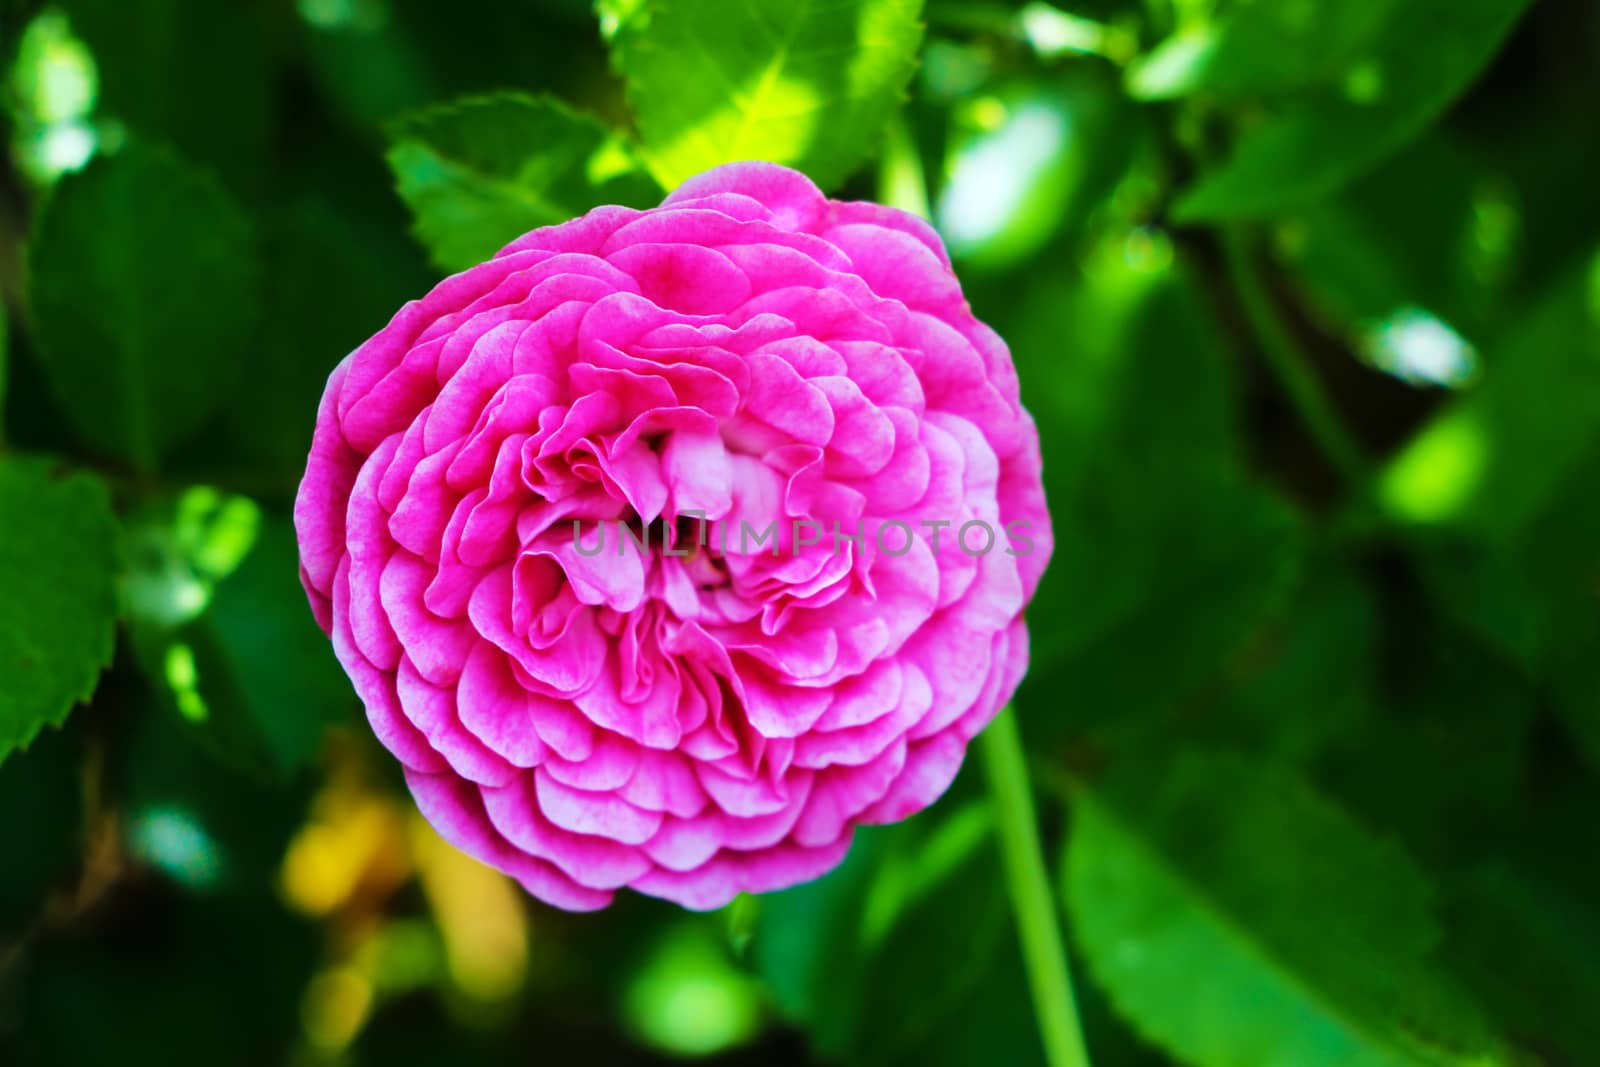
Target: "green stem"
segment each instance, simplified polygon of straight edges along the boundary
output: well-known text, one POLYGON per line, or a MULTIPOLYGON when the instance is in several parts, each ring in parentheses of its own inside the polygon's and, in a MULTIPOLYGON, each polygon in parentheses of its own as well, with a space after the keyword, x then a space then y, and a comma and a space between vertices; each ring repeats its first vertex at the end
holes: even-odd
POLYGON ((1313 440, 1355 493, 1364 493, 1368 478, 1368 462, 1324 392, 1301 347, 1281 317, 1261 277, 1251 252, 1248 235, 1237 227, 1222 230, 1222 242, 1229 278, 1264 358, 1313 440))
POLYGON ((1013 711, 1007 706, 979 738, 989 782, 1000 851, 1043 1047, 1049 1067, 1089 1067, 1090 1062, 1082 1034, 1054 896, 1039 840, 1029 776, 1013 711))

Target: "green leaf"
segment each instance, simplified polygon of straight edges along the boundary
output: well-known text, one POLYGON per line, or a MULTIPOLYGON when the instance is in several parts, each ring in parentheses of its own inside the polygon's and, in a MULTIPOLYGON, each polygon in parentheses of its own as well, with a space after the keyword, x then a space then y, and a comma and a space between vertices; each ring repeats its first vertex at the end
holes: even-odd
MULTIPOLYGON (((366 172, 350 184, 356 195, 335 201, 319 193, 302 196, 263 217, 264 306, 272 309, 257 332, 248 389, 236 389, 216 419, 168 464, 168 473, 191 482, 249 486, 258 496, 291 502, 306 466, 306 451, 329 374, 340 358, 381 326, 407 300, 428 288, 436 275, 405 228, 404 208, 395 202, 381 217, 368 218, 360 208, 370 186, 366 172)), ((382 162, 374 159, 373 181, 384 181, 382 162)))
POLYGON ((1220 98, 1276 93, 1326 82, 1346 70, 1389 19, 1396 0, 1368 0, 1362 3, 1321 3, 1274 0, 1249 0, 1231 5, 1213 21, 1190 27, 1163 41, 1127 69, 1128 91, 1137 98, 1156 100, 1199 94, 1220 98))
POLYGON ((391 125, 388 158, 400 194, 414 213, 417 235, 443 270, 459 270, 488 259, 503 246, 529 230, 566 221, 604 202, 644 205, 659 197, 654 185, 635 166, 625 147, 599 122, 548 97, 537 98, 516 92, 468 98, 405 117, 391 125))
POLYGON ((289 520, 276 517, 265 522, 253 549, 236 571, 218 585, 206 618, 221 656, 231 671, 234 690, 261 736, 277 770, 288 774, 310 763, 320 751, 327 726, 350 721, 357 702, 350 684, 306 605, 298 577, 298 548, 289 520))
POLYGON ((224 399, 251 352, 258 270, 248 220, 214 180, 193 170, 168 153, 134 145, 63 180, 42 219, 32 252, 33 303, 38 353, 51 386, 77 433, 98 451, 124 458, 145 471, 202 425, 224 399))
POLYGON ((84 473, 61 476, 47 460, 0 459, 0 607, 0 743, 0 760, 15 749, 27 747, 45 725, 59 726, 75 704, 88 699, 112 655, 117 609, 116 577, 119 566, 118 532, 105 485, 84 473))
POLYGON ((676 0, 646 0, 621 21, 611 41, 613 59, 625 81, 653 174, 669 188, 710 167, 737 160, 767 160, 797 167, 825 188, 835 186, 875 149, 883 127, 909 83, 922 33, 919 0, 743 0, 735 5, 676 0))
POLYGON ((1428 882, 1398 847, 1375 838, 1295 776, 1239 757, 1189 754, 1169 771, 1082 789, 1065 864, 1066 894, 1079 944, 1114 1005, 1147 1037, 1187 1064, 1208 1067, 1277 1063, 1306 1067, 1391 1067, 1504 1062, 1472 1010, 1434 976, 1429 959, 1439 936, 1428 882))
POLYGON ((1530 0, 1411 0, 1400 5, 1370 57, 1359 64, 1360 77, 1285 104, 1281 110, 1241 134, 1229 160, 1205 176, 1178 201, 1173 216, 1184 223, 1265 216, 1324 197, 1382 162, 1429 126, 1471 84, 1491 60, 1530 0))
POLYGON ((1143 728, 1214 677, 1293 589, 1301 555, 1301 525, 1288 507, 1246 475, 1239 445, 1233 380, 1212 323, 1181 273, 1140 242, 1159 240, 1136 231, 1092 254, 1084 278, 1052 272, 1035 279, 1009 326, 1001 325, 1016 355, 1025 401, 1041 427, 1046 493, 1056 513, 1073 519, 1055 524, 1056 550, 1030 611, 1048 624, 1031 629, 1033 668, 1023 690, 1043 699, 1018 701, 1022 714, 1059 705, 1043 694, 1073 693, 1070 712, 1024 718, 1034 736, 1048 739, 1075 730, 1143 728), (1153 259, 1153 265, 1133 268, 1134 253, 1153 259))

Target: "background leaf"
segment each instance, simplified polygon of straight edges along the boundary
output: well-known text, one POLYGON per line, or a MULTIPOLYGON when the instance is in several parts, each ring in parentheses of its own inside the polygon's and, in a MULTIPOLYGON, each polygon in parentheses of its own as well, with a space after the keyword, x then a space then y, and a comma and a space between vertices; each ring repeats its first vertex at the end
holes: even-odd
POLYGON ((593 119, 549 98, 506 93, 468 99, 408 116, 392 123, 387 157, 402 196, 414 214, 417 234, 439 267, 453 272, 485 260, 513 239, 534 228, 563 222, 605 202, 645 207, 661 195, 652 182, 635 168, 627 148, 593 119))
POLYGON ((1175 207, 1176 218, 1190 222, 1259 217, 1323 197, 1373 167, 1425 129, 1479 75, 1527 5, 1528 0, 1417 0, 1400 5, 1369 58, 1362 61, 1361 75, 1346 85, 1316 93, 1305 101, 1292 101, 1278 114, 1242 132, 1228 160, 1184 194, 1175 207))
POLYGON ((1089 282, 1051 273, 1032 281, 1011 332, 1029 405, 1047 438, 1058 443, 1044 474, 1055 520, 1056 553, 1037 594, 1035 611, 1051 621, 1032 635, 1035 665, 1021 700, 1022 715, 1029 716, 1029 693, 1071 694, 1070 711, 1041 699, 1036 736, 1057 739, 1070 728, 1142 729, 1206 684, 1293 589, 1301 551, 1294 514, 1273 494, 1247 479, 1235 430, 1237 388, 1210 321, 1183 273, 1156 251, 1130 265, 1128 248, 1120 243, 1096 250, 1089 282), (1191 625, 1173 628, 1177 616, 1191 625))
POLYGON ((132 146, 63 181, 42 221, 32 252, 33 298, 38 355, 63 410, 80 436, 98 451, 126 457, 138 469, 147 470, 212 416, 239 375, 249 349, 256 312, 257 266, 249 221, 219 185, 162 151, 132 146))
POLYGON ((1396 4, 1388 0, 1341 4, 1283 3, 1243 0, 1221 6, 1215 15, 1160 42, 1128 69, 1128 86, 1134 97, 1155 100, 1191 95, 1224 98, 1278 93, 1332 81, 1346 72, 1385 25, 1396 4))

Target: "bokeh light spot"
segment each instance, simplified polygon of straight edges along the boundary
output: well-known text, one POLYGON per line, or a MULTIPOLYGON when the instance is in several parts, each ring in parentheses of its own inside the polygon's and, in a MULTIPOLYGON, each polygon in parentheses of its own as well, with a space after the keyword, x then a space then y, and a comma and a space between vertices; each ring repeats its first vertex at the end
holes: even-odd
POLYGON ((129 827, 127 842, 130 852, 188 888, 201 890, 213 887, 221 877, 223 865, 216 843, 192 815, 178 808, 159 807, 145 810, 135 817, 129 827))
POLYGON ((503 875, 469 857, 440 839, 419 814, 410 821, 412 850, 421 883, 443 937, 448 971, 456 987, 471 999, 493 1002, 507 999, 520 989, 527 971, 529 934, 521 889, 503 875))
POLYGON ((187 643, 177 642, 168 647, 163 659, 164 675, 178 709, 185 719, 195 723, 204 723, 209 717, 209 708, 199 689, 199 674, 196 661, 192 648, 187 643))
POLYGON ((749 1041, 761 1030, 761 999, 758 985, 732 964, 705 922, 686 920, 668 931, 633 977, 625 994, 624 1015, 627 1026, 641 1042, 674 1055, 700 1057, 719 1053, 749 1041))
POLYGON ((1488 443, 1482 427, 1471 412, 1459 410, 1441 417, 1419 434, 1389 466, 1382 477, 1380 495, 1387 510, 1398 518, 1415 523, 1437 523, 1451 518, 1469 501, 1485 470, 1488 458, 1488 443))
MULTIPOLYGON (((1041 97, 1022 101, 1012 108, 992 97, 975 101, 966 116, 970 127, 978 132, 956 150, 947 182, 937 204, 936 219, 953 255, 960 257, 1002 253, 999 247, 1015 244, 1002 239, 1011 233, 1025 231, 1032 241, 1049 236, 1048 225, 1033 225, 1040 195, 1058 195, 1045 180, 1066 150, 1070 124, 1066 110, 1041 97)), ((1031 243, 1004 249, 1003 259, 1031 250, 1031 243)))
POLYGON ((308 25, 324 30, 349 30, 367 33, 377 32, 388 23, 389 13, 384 0, 297 0, 297 9, 301 17, 308 25))
POLYGON ((308 1042, 314 1047, 325 1052, 337 1052, 346 1048, 359 1032, 370 1013, 373 1003, 373 989, 366 977, 354 968, 338 967, 317 975, 306 989, 301 1008, 302 1022, 308 1042))
POLYGON ((1450 326, 1428 311, 1413 307, 1403 307, 1368 329, 1361 341, 1362 354, 1375 367, 1413 385, 1435 385, 1458 388, 1472 381, 1479 371, 1479 358, 1475 349, 1450 326))
POLYGON ((1367 61, 1353 65, 1347 73, 1344 80, 1344 92, 1347 98, 1356 104, 1371 105, 1381 100, 1384 92, 1384 80, 1381 66, 1375 61, 1367 61))

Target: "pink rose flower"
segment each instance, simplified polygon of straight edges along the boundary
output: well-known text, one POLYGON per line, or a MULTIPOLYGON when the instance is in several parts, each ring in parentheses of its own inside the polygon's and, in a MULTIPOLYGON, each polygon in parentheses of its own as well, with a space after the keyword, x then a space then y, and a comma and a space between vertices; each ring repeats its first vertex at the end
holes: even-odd
POLYGON ((561 908, 600 909, 624 886, 700 909, 817 877, 842 861, 856 825, 899 821, 938 799, 958 770, 967 745, 1012 694, 1027 666, 1023 613, 1051 551, 1038 441, 1003 341, 972 316, 937 235, 921 220, 883 205, 829 201, 802 175, 777 165, 742 162, 698 175, 650 211, 611 207, 521 237, 490 260, 443 281, 345 359, 330 375, 295 511, 305 589, 382 742, 400 760, 420 810, 446 839, 561 908))

